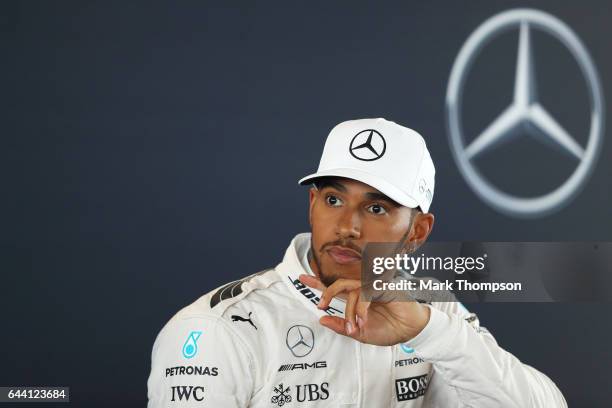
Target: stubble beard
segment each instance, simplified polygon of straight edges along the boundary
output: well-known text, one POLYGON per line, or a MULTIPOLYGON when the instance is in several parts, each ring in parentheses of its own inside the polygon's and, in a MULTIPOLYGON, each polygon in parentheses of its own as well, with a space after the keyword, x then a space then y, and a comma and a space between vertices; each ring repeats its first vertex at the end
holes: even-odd
MULTIPOLYGON (((314 261, 316 267, 319 280, 327 287, 333 284, 338 278, 338 276, 329 275, 324 272, 319 258, 314 250, 313 233, 311 233, 310 246, 307 255, 308 262, 314 261)), ((416 214, 417 213, 413 210, 410 215, 409 226, 397 244, 396 249, 396 253, 404 252, 411 253, 415 251, 418 246, 408 244, 406 252, 400 249, 407 244, 406 239, 412 229, 416 214)))
POLYGON ((334 283, 338 278, 335 276, 328 275, 323 271, 319 257, 317 255, 313 249, 314 247, 312 236, 311 237, 310 248, 307 254, 308 262, 314 261, 315 265, 316 265, 318 277, 323 284, 328 287, 334 283))

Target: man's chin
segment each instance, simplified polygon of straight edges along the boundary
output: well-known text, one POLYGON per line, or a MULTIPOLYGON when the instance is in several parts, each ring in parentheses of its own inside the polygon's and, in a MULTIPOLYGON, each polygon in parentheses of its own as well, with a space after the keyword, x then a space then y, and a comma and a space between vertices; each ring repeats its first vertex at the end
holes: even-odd
POLYGON ((355 267, 353 264, 350 268, 348 266, 344 267, 338 267, 338 265, 322 265, 322 270, 320 274, 320 278, 323 284, 328 287, 332 284, 339 279, 361 279, 361 263, 355 267))

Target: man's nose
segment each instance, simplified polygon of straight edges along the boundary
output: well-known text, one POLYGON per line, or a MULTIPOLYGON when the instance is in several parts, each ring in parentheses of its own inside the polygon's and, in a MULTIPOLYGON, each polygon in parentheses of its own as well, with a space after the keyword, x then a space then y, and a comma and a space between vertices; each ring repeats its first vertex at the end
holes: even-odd
POLYGON ((361 233, 361 220, 358 211, 346 210, 341 215, 337 222, 336 233, 340 238, 359 238, 361 233))

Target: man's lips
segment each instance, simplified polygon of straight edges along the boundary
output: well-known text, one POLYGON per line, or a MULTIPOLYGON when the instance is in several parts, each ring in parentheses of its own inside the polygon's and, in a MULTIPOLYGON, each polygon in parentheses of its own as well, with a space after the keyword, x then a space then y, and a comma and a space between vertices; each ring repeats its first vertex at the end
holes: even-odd
POLYGON ((359 253, 352 249, 340 246, 332 246, 327 249, 328 254, 339 264, 348 264, 361 261, 361 256, 359 253))

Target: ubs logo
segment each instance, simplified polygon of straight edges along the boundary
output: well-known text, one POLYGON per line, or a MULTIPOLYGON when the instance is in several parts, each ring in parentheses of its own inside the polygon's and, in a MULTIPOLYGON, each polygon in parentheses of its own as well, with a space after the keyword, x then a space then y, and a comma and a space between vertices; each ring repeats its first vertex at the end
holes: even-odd
MULTIPOLYGON (((296 386, 296 400, 299 402, 326 400, 329 398, 329 382, 324 382, 320 384, 304 384, 296 386)), ((285 387, 282 383, 273 388, 274 394, 271 399, 271 403, 278 405, 279 407, 284 405, 293 401, 293 398, 291 394, 291 387, 289 386, 285 387)))

